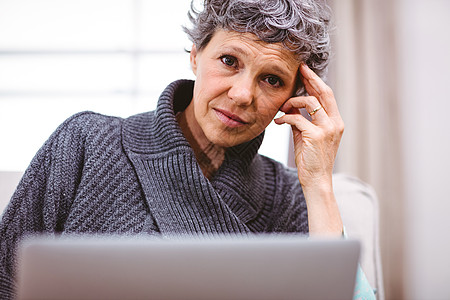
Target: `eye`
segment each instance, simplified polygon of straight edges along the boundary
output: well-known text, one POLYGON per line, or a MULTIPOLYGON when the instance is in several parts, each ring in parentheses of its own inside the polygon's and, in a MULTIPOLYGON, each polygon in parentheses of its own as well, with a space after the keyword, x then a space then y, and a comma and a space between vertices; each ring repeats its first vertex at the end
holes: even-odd
POLYGON ((269 84, 274 87, 279 87, 283 86, 283 82, 282 81, 278 76, 270 75, 264 78, 264 80, 269 84))
POLYGON ((220 58, 222 62, 223 63, 228 66, 231 67, 237 67, 237 59, 235 57, 228 55, 223 55, 225 56, 221 56, 220 58))

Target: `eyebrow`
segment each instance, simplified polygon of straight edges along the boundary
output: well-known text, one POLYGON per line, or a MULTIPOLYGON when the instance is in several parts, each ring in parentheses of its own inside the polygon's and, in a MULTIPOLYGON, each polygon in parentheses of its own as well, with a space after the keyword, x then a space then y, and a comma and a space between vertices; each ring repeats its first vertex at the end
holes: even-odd
POLYGON ((289 77, 291 75, 289 74, 285 71, 285 70, 281 68, 277 65, 272 65, 274 66, 270 66, 270 68, 275 69, 273 70, 281 74, 281 76, 285 77, 289 77))
POLYGON ((245 51, 238 47, 234 46, 230 46, 226 45, 228 46, 223 46, 223 51, 228 52, 226 51, 236 52, 244 56, 248 56, 248 55, 245 51))
MULTIPOLYGON (((228 46, 223 46, 223 51, 225 52, 229 51, 238 53, 239 54, 244 56, 248 56, 248 52, 247 54, 245 51, 238 47, 231 45, 232 46, 226 45, 228 46)), ((270 63, 269 68, 280 74, 282 76, 287 77, 291 76, 285 70, 281 68, 276 64, 271 64, 270 63)))

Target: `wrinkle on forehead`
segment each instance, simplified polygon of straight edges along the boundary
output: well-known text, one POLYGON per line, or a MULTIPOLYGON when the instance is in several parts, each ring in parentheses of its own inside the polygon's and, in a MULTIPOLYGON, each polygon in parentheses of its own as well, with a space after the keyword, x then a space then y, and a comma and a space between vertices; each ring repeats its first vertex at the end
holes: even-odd
POLYGON ((290 71, 295 71, 299 68, 300 63, 295 54, 280 43, 268 43, 261 40, 253 33, 242 33, 234 31, 229 31, 221 29, 214 33, 215 37, 219 36, 223 40, 219 43, 219 47, 225 48, 229 47, 243 55, 247 56, 251 55, 254 58, 259 58, 262 54, 265 60, 266 59, 272 60, 277 63, 282 61, 290 71), (233 43, 237 43, 233 48, 233 43))

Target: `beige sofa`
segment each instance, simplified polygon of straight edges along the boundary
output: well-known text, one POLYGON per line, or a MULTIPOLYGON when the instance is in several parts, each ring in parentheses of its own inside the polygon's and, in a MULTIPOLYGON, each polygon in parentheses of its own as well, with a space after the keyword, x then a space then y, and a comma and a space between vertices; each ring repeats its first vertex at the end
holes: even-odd
POLYGON ((11 197, 23 174, 22 172, 6 172, 2 171, 1 173, 0 171, 0 216, 8 203, 11 197))
POLYGON ((360 258, 361 266, 370 284, 376 291, 377 300, 384 300, 384 295, 383 280, 381 262, 379 240, 379 219, 378 200, 375 192, 371 186, 354 177, 343 174, 335 174, 333 178, 334 191, 339 206, 346 232, 348 237, 360 240, 362 247, 361 260, 360 258))

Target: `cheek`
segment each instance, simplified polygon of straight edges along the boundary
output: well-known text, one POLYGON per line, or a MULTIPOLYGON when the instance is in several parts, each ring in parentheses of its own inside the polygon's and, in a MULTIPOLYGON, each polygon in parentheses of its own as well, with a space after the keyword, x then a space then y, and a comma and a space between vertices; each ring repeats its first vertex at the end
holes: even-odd
POLYGON ((222 79, 214 72, 209 71, 204 71, 196 77, 194 92, 194 96, 200 103, 204 105, 208 104, 208 102, 212 100, 224 92, 224 83, 222 79))
POLYGON ((259 118, 266 123, 270 123, 270 122, 275 116, 279 110, 279 109, 284 103, 286 101, 284 97, 274 97, 262 96, 258 101, 258 105, 257 109, 259 118))

